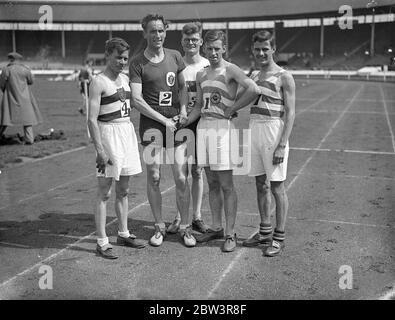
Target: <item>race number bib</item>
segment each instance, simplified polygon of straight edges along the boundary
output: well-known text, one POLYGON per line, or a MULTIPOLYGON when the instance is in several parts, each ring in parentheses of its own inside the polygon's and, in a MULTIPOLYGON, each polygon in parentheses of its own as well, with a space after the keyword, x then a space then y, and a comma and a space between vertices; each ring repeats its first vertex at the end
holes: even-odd
POLYGON ((189 114, 192 110, 195 105, 196 101, 196 92, 189 92, 188 95, 189 101, 188 99, 187 113, 189 114))
POLYGON ((121 117, 128 117, 130 116, 130 112, 131 110, 127 103, 125 102, 124 102, 121 107, 120 112, 121 110, 121 117))
POLYGON ((160 91, 159 96, 159 106, 171 106, 172 104, 172 92, 170 91, 160 91))

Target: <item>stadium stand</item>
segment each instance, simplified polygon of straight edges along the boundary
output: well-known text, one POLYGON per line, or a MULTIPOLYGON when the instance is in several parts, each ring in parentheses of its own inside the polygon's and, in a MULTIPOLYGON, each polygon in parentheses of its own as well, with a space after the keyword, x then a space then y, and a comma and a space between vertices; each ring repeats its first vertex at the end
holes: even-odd
POLYGON ((149 12, 158 12, 164 14, 172 23, 167 35, 166 46, 180 51, 179 30, 184 21, 199 19, 205 23, 204 28, 220 28, 227 31, 229 40, 228 58, 245 70, 251 69, 252 59, 249 49, 252 34, 259 29, 266 28, 274 29, 276 35, 277 55, 279 62, 291 69, 302 69, 355 70, 367 65, 392 65, 394 53, 387 50, 395 47, 395 22, 393 1, 382 0, 376 9, 375 38, 375 56, 370 56, 370 48, 372 11, 366 7, 367 0, 352 1, 355 19, 359 18, 359 23, 354 23, 352 29, 341 29, 338 24, 340 15, 338 9, 343 1, 323 1, 296 0, 292 2, 267 0, 258 1, 254 0, 233 1, 229 0, 206 1, 190 0, 162 2, 158 5, 142 1, 134 4, 130 1, 122 1, 115 7, 109 1, 99 0, 94 8, 88 0, 77 2, 58 1, 46 1, 56 13, 54 24, 51 30, 40 30, 37 26, 37 17, 27 13, 38 10, 40 4, 35 2, 22 1, 13 7, 0 3, 1 10, 0 17, 0 65, 5 62, 5 58, 8 52, 16 50, 24 56, 28 64, 34 68, 75 68, 89 57, 97 57, 97 66, 103 63, 100 58, 104 41, 111 37, 119 36, 131 43, 131 56, 143 49, 144 43, 139 24, 140 18, 149 12), (324 25, 324 32, 322 33, 320 19, 333 19, 324 25), (324 39, 322 49, 320 41, 323 33, 324 39), (230 10, 224 11, 224 4, 230 10))

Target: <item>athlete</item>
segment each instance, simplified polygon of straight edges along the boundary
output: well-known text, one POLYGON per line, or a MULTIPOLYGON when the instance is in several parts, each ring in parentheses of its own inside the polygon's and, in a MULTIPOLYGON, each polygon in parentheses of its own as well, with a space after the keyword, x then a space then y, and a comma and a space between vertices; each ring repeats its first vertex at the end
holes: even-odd
POLYGON ((113 38, 105 43, 105 53, 107 64, 104 71, 93 78, 91 86, 89 103, 90 103, 88 123, 89 132, 96 150, 96 166, 98 170, 98 188, 95 217, 97 238, 97 253, 107 259, 115 259, 119 257, 113 252, 106 233, 106 209, 111 190, 112 182, 115 178, 115 210, 118 220, 118 231, 117 244, 138 248, 144 248, 147 243, 130 233, 127 226, 128 218, 128 188, 130 176, 142 172, 138 148, 138 144, 133 125, 130 121, 130 90, 128 77, 122 71, 128 62, 129 46, 122 38, 113 38))
POLYGON ((85 95, 86 93, 89 97, 89 86, 92 80, 93 74, 93 62, 95 62, 91 59, 87 59, 84 66, 79 72, 78 77, 79 88, 80 86, 80 92, 83 98, 83 106, 82 106, 78 109, 79 113, 84 114, 88 109, 86 105, 86 99, 85 95), (87 91, 85 94, 85 82, 86 84, 87 91))
MULTIPOLYGON (((188 91, 188 97, 187 114, 190 114, 195 104, 196 98, 196 73, 209 65, 209 61, 200 55, 200 49, 203 43, 202 34, 202 26, 200 22, 192 22, 184 25, 182 32, 181 44, 185 54, 183 58, 186 65, 186 67, 183 71, 188 91)), ((191 166, 192 184, 191 189, 193 214, 192 225, 192 229, 199 232, 204 233, 207 231, 207 227, 203 221, 201 215, 201 210, 203 191, 203 183, 202 168, 197 165, 195 157, 195 162, 191 166)), ((168 233, 176 233, 182 220, 178 211, 176 218, 169 226, 167 230, 168 233)), ((196 138, 196 129, 199 119, 198 119, 185 128, 192 131, 196 138)), ((196 143, 195 145, 195 152, 196 150, 196 143)))
POLYGON ((265 256, 274 256, 279 254, 284 247, 286 218, 288 210, 288 200, 285 187, 289 149, 288 141, 292 130, 295 116, 295 84, 292 75, 276 64, 272 58, 275 51, 273 35, 267 29, 254 34, 252 40, 252 51, 260 70, 253 72, 251 77, 258 85, 260 89, 260 95, 251 105, 250 125, 251 133, 251 170, 249 175, 255 177, 256 182, 258 207, 261 220, 259 231, 251 238, 243 242, 243 246, 256 246, 263 243, 265 256), (273 233, 270 214, 271 206, 271 194, 273 194, 276 206, 276 226, 273 233))
POLYGON ((198 242, 206 242, 215 239, 226 237, 221 249, 224 253, 236 250, 236 235, 234 231, 237 208, 237 197, 233 182, 233 170, 235 166, 231 160, 232 147, 236 146, 238 152, 237 141, 231 141, 231 133, 235 128, 232 122, 233 110, 249 104, 260 93, 257 85, 243 73, 239 67, 223 59, 223 55, 226 51, 226 37, 224 31, 215 30, 206 32, 204 39, 204 47, 210 66, 197 73, 196 79, 197 89, 196 105, 188 117, 187 124, 192 123, 201 115, 197 129, 197 142, 198 164, 204 166, 209 187, 209 200, 212 217, 212 225, 207 232, 196 237, 198 242), (237 99, 235 98, 239 86, 245 89, 244 93, 237 99), (222 207, 225 212, 225 234, 222 227, 222 207))
POLYGON ((189 211, 190 197, 190 190, 187 178, 188 165, 186 155, 187 143, 182 139, 177 139, 177 128, 186 122, 187 118, 186 108, 188 103, 187 89, 183 73, 185 64, 180 53, 163 47, 166 36, 166 30, 168 25, 163 16, 155 14, 149 14, 142 21, 143 35, 147 42, 146 49, 132 60, 130 66, 131 87, 133 103, 137 109, 141 112, 139 129, 141 142, 144 147, 144 158, 147 169, 147 195, 155 221, 155 231, 150 240, 151 246, 161 246, 166 235, 166 227, 162 217, 162 198, 160 190, 160 174, 163 148, 167 148, 167 154, 173 154, 172 169, 176 187, 176 198, 177 208, 181 215, 179 230, 181 238, 185 246, 192 247, 196 245, 196 241, 191 232, 189 211))

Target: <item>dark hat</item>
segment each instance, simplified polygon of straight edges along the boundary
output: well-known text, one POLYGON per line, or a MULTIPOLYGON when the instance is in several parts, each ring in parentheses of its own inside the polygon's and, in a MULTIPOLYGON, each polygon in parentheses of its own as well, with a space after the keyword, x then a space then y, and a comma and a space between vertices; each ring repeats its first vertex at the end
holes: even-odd
POLYGON ((7 56, 8 58, 21 59, 23 58, 23 56, 16 52, 10 52, 7 56))

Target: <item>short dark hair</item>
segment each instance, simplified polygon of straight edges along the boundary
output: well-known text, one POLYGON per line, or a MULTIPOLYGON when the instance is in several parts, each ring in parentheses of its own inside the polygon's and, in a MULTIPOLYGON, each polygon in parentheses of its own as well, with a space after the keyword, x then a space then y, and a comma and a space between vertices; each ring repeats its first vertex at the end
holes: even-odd
POLYGON ((121 38, 117 38, 117 37, 106 41, 105 46, 105 53, 110 54, 112 54, 115 49, 120 53, 122 53, 125 51, 129 50, 130 48, 129 44, 123 39, 121 38))
POLYGON ((227 44, 226 33, 221 30, 211 30, 207 31, 204 37, 204 43, 216 41, 217 40, 221 40, 223 45, 225 45, 227 44))
POLYGON ((190 22, 184 25, 182 29, 182 34, 189 35, 199 33, 201 37, 202 35, 202 25, 200 22, 196 21, 197 22, 190 22))
POLYGON ((268 41, 273 49, 275 45, 275 39, 273 33, 268 30, 263 30, 256 32, 252 37, 252 43, 259 42, 263 42, 268 41))
POLYGON ((141 21, 141 25, 144 31, 145 30, 146 30, 148 23, 151 21, 161 20, 165 28, 166 29, 167 29, 169 25, 169 21, 165 20, 166 19, 162 16, 164 15, 154 14, 153 13, 146 15, 141 21))

